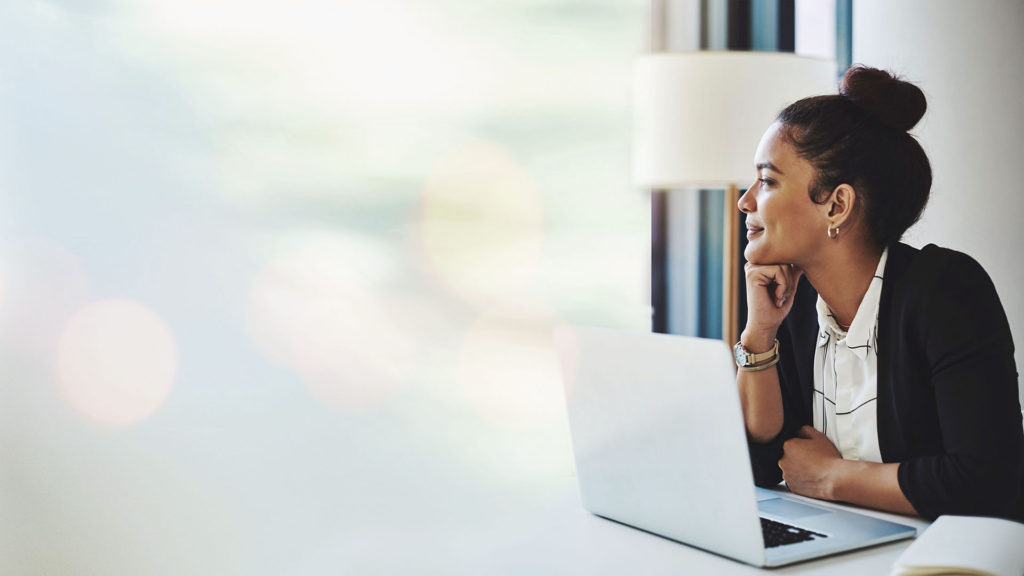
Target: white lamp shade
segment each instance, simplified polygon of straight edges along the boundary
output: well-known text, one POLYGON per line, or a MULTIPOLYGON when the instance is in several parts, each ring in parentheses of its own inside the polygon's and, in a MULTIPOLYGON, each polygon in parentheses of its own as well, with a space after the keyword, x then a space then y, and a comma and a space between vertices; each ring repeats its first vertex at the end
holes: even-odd
POLYGON ((633 183, 640 187, 658 189, 697 187, 712 188, 730 184, 744 186, 755 179, 754 154, 762 134, 786 105, 808 96, 836 93, 837 80, 835 61, 773 52, 702 52, 658 53, 639 57, 635 67, 634 108, 633 183))

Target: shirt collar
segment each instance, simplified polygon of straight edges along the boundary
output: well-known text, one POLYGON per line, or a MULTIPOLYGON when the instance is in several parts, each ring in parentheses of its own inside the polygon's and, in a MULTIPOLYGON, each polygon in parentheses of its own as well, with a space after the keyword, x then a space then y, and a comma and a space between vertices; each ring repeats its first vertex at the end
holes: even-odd
POLYGON ((828 343, 830 333, 834 334, 838 340, 846 339, 846 345, 861 359, 865 358, 877 325, 878 311, 884 274, 888 253, 888 247, 882 253, 871 282, 859 306, 848 332, 844 332, 839 326, 827 305, 819 294, 816 306, 817 310, 819 329, 818 347, 828 343))

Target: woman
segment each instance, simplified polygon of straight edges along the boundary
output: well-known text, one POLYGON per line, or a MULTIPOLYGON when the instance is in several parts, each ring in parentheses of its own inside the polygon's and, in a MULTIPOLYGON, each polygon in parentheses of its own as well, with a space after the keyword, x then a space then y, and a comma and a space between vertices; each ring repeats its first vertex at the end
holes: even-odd
POLYGON ((787 107, 763 136, 754 160, 759 175, 737 204, 746 217, 748 244, 745 251, 748 319, 736 348, 739 387, 757 485, 771 486, 783 479, 794 493, 930 518, 945 514, 1000 516, 1024 520, 1024 438, 1012 339, 1006 317, 991 281, 979 264, 964 254, 930 245, 918 251, 898 241, 921 214, 929 195, 931 172, 927 156, 908 132, 923 115, 927 104, 920 89, 881 70, 855 66, 844 75, 839 94, 806 98, 787 107))

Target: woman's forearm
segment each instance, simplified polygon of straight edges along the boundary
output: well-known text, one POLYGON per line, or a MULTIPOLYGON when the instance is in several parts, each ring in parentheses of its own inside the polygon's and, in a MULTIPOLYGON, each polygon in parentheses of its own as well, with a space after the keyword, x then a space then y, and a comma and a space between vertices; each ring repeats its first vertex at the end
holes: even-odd
MULTIPOLYGON (((772 367, 762 371, 737 371, 737 378, 744 420, 748 433, 754 441, 767 442, 777 436, 783 427, 784 417, 782 398, 777 367, 772 367)), ((745 331, 740 341, 749 349, 755 351, 768 350, 774 342, 774 337, 754 337, 745 331)))
POLYGON ((901 490, 898 479, 899 463, 879 463, 850 460, 838 460, 835 465, 831 499, 885 511, 915 516, 919 515, 901 490))
POLYGON ((737 381, 740 392, 741 405, 747 430, 753 440, 759 442, 767 442, 776 437, 782 429, 784 418, 781 393, 776 367, 756 372, 737 371, 737 381))

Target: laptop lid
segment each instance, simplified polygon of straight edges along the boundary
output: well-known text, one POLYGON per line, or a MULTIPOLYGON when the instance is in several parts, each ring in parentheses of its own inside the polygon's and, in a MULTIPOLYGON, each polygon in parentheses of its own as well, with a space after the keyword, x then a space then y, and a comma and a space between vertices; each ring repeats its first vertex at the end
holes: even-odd
POLYGON ((579 327, 558 327, 554 337, 561 357, 575 460, 583 505, 590 512, 754 565, 765 565, 765 554, 738 395, 734 387, 730 350, 722 341, 579 327))

